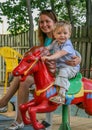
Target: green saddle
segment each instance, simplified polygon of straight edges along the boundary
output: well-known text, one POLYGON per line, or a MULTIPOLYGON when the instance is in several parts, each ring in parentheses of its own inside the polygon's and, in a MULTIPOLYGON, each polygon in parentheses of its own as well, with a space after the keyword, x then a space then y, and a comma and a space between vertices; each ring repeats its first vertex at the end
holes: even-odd
POLYGON ((69 89, 66 94, 70 95, 75 94, 79 92, 82 86, 82 80, 81 82, 82 77, 81 73, 79 73, 76 75, 77 76, 69 80, 70 81, 70 85, 69 89))

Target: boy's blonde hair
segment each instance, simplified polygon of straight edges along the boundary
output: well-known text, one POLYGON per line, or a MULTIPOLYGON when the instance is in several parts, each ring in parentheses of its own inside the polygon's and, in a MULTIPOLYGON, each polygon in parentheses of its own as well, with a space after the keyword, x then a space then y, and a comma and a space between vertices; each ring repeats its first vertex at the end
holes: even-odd
POLYGON ((71 34, 72 30, 72 26, 70 22, 66 21, 58 21, 55 25, 53 31, 53 32, 57 30, 59 28, 65 26, 67 26, 71 34))

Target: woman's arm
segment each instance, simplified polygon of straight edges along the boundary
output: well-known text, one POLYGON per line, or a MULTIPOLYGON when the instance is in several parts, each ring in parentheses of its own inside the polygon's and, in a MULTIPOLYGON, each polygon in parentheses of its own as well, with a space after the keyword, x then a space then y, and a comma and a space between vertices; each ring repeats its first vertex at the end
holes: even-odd
POLYGON ((65 63, 71 66, 76 66, 76 65, 81 63, 81 54, 77 51, 75 49, 76 55, 77 56, 72 57, 72 60, 69 60, 65 63))

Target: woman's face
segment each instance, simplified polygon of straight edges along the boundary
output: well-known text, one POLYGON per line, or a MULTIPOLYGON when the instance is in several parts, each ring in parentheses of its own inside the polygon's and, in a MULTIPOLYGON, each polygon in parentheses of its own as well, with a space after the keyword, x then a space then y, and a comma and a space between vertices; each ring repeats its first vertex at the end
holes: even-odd
POLYGON ((43 32, 47 34, 51 33, 53 30, 54 24, 55 24, 53 20, 49 17, 46 15, 42 14, 39 18, 39 26, 42 31, 43 32))

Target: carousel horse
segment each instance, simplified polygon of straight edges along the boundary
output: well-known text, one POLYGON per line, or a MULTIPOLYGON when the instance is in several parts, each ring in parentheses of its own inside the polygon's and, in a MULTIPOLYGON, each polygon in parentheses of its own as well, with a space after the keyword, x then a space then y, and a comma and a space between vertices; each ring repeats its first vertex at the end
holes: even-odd
MULTIPOLYGON (((34 99, 24 104, 21 104, 19 107, 21 112, 22 118, 25 124, 31 124, 35 130, 45 129, 43 128, 45 128, 44 124, 38 121, 36 117, 36 113, 44 113, 51 112, 57 109, 60 104, 54 103, 49 100, 52 96, 56 96, 58 90, 56 86, 54 85, 55 75, 54 76, 55 71, 49 67, 48 66, 46 63, 46 61, 42 61, 41 58, 42 55, 47 55, 49 54, 45 47, 43 47, 37 46, 39 47, 34 47, 29 50, 31 51, 26 52, 23 58, 19 64, 13 71, 13 75, 16 76, 21 76, 21 81, 24 81, 27 76, 32 74, 33 75, 36 87, 34 94, 34 99)), ((66 101, 64 105, 62 105, 63 109, 62 110, 62 123, 59 129, 60 130, 69 130, 71 129, 68 121, 68 111, 67 106, 71 104, 77 104, 82 103, 83 107, 86 110, 84 111, 90 115, 92 115, 92 80, 85 78, 84 79, 80 73, 74 78, 70 79, 70 85, 69 90, 66 94, 66 101)))

